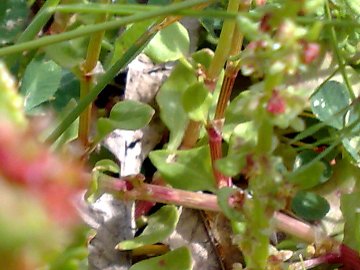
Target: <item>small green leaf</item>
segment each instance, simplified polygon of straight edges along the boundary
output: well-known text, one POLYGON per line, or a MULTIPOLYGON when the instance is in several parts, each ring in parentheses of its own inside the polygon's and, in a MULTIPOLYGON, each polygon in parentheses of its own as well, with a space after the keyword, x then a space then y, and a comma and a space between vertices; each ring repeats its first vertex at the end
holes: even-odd
POLYGON ((210 66, 214 56, 214 52, 211 50, 207 48, 205 48, 194 52, 192 55, 192 59, 193 57, 194 61, 200 64, 206 68, 204 69, 208 69, 210 66))
POLYGON ((47 101, 50 101, 54 96, 59 87, 62 75, 62 71, 61 67, 51 60, 47 60, 41 57, 33 59, 26 69, 24 75, 21 85, 20 91, 25 97, 24 103, 25 111, 31 113, 39 105, 47 101))
POLYGON ((213 191, 215 188, 215 180, 212 172, 209 147, 207 146, 203 146, 201 147, 195 148, 188 150, 180 150, 176 151, 162 150, 152 151, 149 156, 150 159, 161 175, 167 182, 175 188, 197 191, 202 190, 206 190, 213 191))
POLYGON ((123 100, 125 101, 118 102, 111 110, 109 118, 100 118, 97 122, 97 136, 95 141, 99 141, 112 131, 116 129, 133 130, 139 129, 143 127, 149 123, 154 113, 154 109, 150 106, 146 104, 137 101, 129 100, 123 100))
POLYGON ((352 248, 360 253, 360 214, 358 210, 360 207, 360 192, 355 192, 351 194, 343 194, 341 197, 341 209, 343 216, 345 220, 344 234, 344 238, 343 242, 351 248, 352 248))
POLYGON ((191 254, 188 248, 182 247, 169 252, 164 255, 149 259, 139 262, 132 266, 129 270, 162 270, 160 269, 169 270, 192 270, 192 261, 191 254))
POLYGON ((308 189, 315 186, 320 183, 320 179, 325 169, 325 168, 324 164, 320 161, 319 161, 311 163, 306 169, 298 168, 300 169, 294 171, 290 174, 288 178, 289 182, 297 186, 302 189, 308 189))
POLYGON ((188 121, 188 117, 182 105, 181 98, 186 89, 191 85, 197 82, 194 70, 183 62, 179 62, 173 70, 171 74, 161 87, 156 98, 160 108, 160 115, 161 119, 170 131, 169 143, 168 144, 168 149, 172 150, 176 150, 181 143, 188 121))
POLYGON ((236 189, 228 187, 224 187, 217 191, 217 197, 218 203, 223 212, 225 216, 232 220, 237 221, 244 221, 244 217, 243 214, 229 205, 229 198, 233 195, 240 191, 236 189))
POLYGON ((88 38, 76 38, 78 39, 73 39, 66 41, 58 43, 45 47, 45 51, 47 56, 55 62, 62 67, 67 69, 71 69, 80 65, 84 60, 86 56, 87 46, 89 42, 88 38))
POLYGON ((225 157, 216 161, 216 165, 217 167, 224 175, 232 177, 235 176, 241 172, 241 171, 244 167, 246 163, 246 157, 247 153, 238 153, 236 154, 228 155, 225 157))
POLYGON ((109 159, 105 159, 98 161, 95 165, 93 170, 95 170, 103 172, 119 173, 120 172, 120 168, 119 168, 118 164, 117 164, 113 161, 109 159))
POLYGON ((146 20, 141 22, 135 23, 129 27, 122 33, 120 37, 115 40, 115 44, 113 53, 112 53, 110 65, 113 65, 136 41, 150 26, 153 22, 153 20, 146 20))
POLYGON ((314 221, 322 219, 327 214, 330 209, 329 203, 322 197, 316 194, 316 193, 300 191, 295 196, 292 201, 291 206, 295 214, 304 219, 310 221, 314 221))
POLYGON ((148 224, 142 233, 138 236, 133 239, 120 242, 116 247, 117 249, 124 250, 129 250, 137 248, 146 245, 152 244, 163 241, 166 238, 173 232, 175 228, 179 218, 179 214, 176 206, 166 205, 159 210, 148 218, 148 224))
POLYGON ((150 57, 153 61, 158 63, 178 60, 180 58, 187 55, 189 52, 190 41, 188 33, 185 27, 180 23, 176 22, 157 33, 147 46, 144 51, 146 55, 150 57))
POLYGON ((346 110, 344 110, 350 103, 350 97, 348 92, 346 88, 343 84, 336 81, 328 81, 319 87, 318 91, 310 98, 310 103, 312 111, 316 115, 318 119, 322 121, 328 125, 334 127, 338 129, 342 129, 345 125, 345 120, 346 110))
POLYGON ((53 99, 48 103, 44 104, 49 106, 53 109, 60 113, 63 112, 65 107, 68 106, 70 102, 78 101, 79 100, 80 92, 80 83, 78 79, 73 73, 66 70, 64 70, 62 76, 59 87, 55 94, 53 99))
POLYGON ((0 47, 3 45, 14 41, 19 33, 26 27, 28 15, 29 11, 27 5, 26 0, 1 0, 0 3, 0 47))
POLYGON ((208 113, 211 103, 212 97, 209 91, 205 85, 201 82, 197 82, 187 88, 182 97, 182 102, 185 110, 188 114, 190 119, 197 121, 201 121, 205 122, 207 119, 208 113))
POLYGON ((296 156, 293 169, 294 172, 292 176, 289 180, 293 183, 298 185, 304 189, 310 188, 323 183, 327 181, 331 177, 332 173, 332 169, 330 165, 327 161, 323 160, 315 162, 308 168, 297 174, 296 170, 300 169, 303 166, 309 163, 314 159, 315 159, 318 154, 311 150, 304 150, 296 156))

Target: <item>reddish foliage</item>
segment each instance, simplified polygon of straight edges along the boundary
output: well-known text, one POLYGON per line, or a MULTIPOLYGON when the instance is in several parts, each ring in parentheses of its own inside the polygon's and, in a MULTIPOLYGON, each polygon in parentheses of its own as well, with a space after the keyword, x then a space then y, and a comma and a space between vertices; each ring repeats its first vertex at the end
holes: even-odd
POLYGON ((3 179, 23 187, 36 196, 43 202, 44 207, 48 210, 49 216, 53 218, 61 224, 68 225, 77 221, 75 210, 71 201, 73 196, 84 186, 85 182, 83 171, 79 162, 72 160, 67 157, 58 156, 50 152, 48 148, 36 141, 31 134, 18 131, 13 125, 6 123, 1 123, 0 128, 0 173, 3 177, 3 179))

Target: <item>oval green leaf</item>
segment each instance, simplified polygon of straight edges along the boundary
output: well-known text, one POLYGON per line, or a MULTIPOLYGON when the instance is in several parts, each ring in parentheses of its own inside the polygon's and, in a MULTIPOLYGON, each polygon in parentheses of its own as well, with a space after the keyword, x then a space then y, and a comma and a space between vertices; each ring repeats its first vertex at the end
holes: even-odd
POLYGON ((140 247, 144 245, 154 244, 162 241, 169 236, 174 230, 177 224, 179 217, 178 209, 174 206, 166 205, 148 218, 148 224, 142 233, 138 236, 133 239, 120 242, 116 247, 117 249, 122 250, 129 250, 134 249, 140 247))
POLYGON ((299 191, 292 200, 291 207, 295 214, 304 219, 308 221, 312 221, 321 220, 327 214, 330 209, 330 206, 326 199, 312 192, 299 191))
POLYGON ((197 82, 187 88, 182 97, 182 103, 185 110, 188 114, 189 118, 195 121, 201 121, 205 122, 207 120, 209 108, 210 108, 212 100, 212 96, 207 88, 203 82, 197 82))
POLYGON ((145 54, 149 57, 155 62, 159 63, 177 60, 185 55, 185 56, 189 53, 190 41, 188 33, 185 27, 180 23, 176 22, 158 32, 150 42, 144 50, 145 54))
POLYGON ((202 190, 215 191, 215 180, 212 172, 209 147, 207 146, 203 146, 201 147, 195 148, 188 150, 171 151, 167 150, 160 150, 151 152, 149 157, 152 162, 166 182, 167 182, 175 188, 196 191, 202 190))
POLYGON ((350 97, 345 85, 339 82, 335 81, 328 81, 319 87, 317 91, 310 99, 311 109, 318 119, 330 126, 334 127, 338 129, 342 129, 345 124, 344 121, 346 112, 345 108, 350 104, 350 97))
POLYGON ((139 262, 133 265, 129 270, 186 270, 192 270, 192 261, 191 254, 188 248, 184 247, 179 248, 169 252, 164 255, 149 259, 139 262))
POLYGON ((319 161, 315 162, 308 168, 304 170, 298 174, 295 172, 303 166, 311 162, 316 158, 318 154, 311 150, 304 150, 296 156, 293 169, 294 173, 293 177, 290 177, 291 182, 298 185, 304 189, 310 188, 328 181, 332 174, 332 168, 328 162, 324 160, 319 161))
POLYGON ((184 92, 189 86, 197 82, 194 70, 188 66, 181 62, 179 62, 173 70, 171 74, 161 87, 157 95, 156 100, 160 108, 160 115, 161 119, 170 131, 168 149, 172 150, 176 150, 181 143, 184 133, 186 127, 189 119, 182 105, 181 99, 184 92))
POLYGON ((118 102, 111 110, 109 118, 100 118, 97 122, 97 136, 95 141, 99 141, 115 129, 134 130, 142 128, 149 123, 154 113, 154 109, 150 106, 146 104, 137 101, 129 100, 123 100, 125 101, 118 102))
POLYGON ((39 57, 32 60, 26 68, 23 79, 21 84, 20 91, 25 98, 24 103, 25 111, 29 113, 33 112, 36 107, 44 102, 52 100, 54 96, 60 85, 60 81, 62 76, 62 71, 61 67, 51 60, 47 60, 43 57, 39 57))

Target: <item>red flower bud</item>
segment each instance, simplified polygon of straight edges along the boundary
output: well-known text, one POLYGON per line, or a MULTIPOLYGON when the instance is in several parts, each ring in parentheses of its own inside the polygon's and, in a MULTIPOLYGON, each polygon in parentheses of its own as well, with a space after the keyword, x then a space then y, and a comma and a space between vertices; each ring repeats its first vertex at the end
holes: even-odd
POLYGON ((276 115, 284 113, 286 108, 286 104, 285 101, 278 91, 274 90, 271 97, 268 102, 267 107, 266 106, 267 111, 274 115, 276 115))

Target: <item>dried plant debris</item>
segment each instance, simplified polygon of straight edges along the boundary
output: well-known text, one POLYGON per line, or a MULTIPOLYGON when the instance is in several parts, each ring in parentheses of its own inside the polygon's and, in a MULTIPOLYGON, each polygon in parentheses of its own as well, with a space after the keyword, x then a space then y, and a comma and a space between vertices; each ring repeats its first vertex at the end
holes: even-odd
MULTIPOLYGON (((110 195, 105 194, 92 205, 88 211, 89 215, 93 217, 91 222, 87 222, 96 226, 97 231, 96 236, 90 241, 89 250, 89 270, 106 269, 121 270, 130 268, 131 260, 128 252, 114 250, 116 246, 121 240, 130 239, 134 236, 134 229, 133 203, 117 201, 110 195)), ((119 161, 121 169, 121 176, 125 176, 139 173, 144 160, 152 149, 158 144, 161 139, 163 131, 163 126, 158 118, 155 116, 150 124, 143 129, 134 131, 122 130, 114 130, 103 143, 116 157, 119 161)), ((171 67, 163 65, 154 65, 149 58, 141 54, 129 65, 128 70, 125 92, 125 99, 130 100, 134 100, 154 105, 154 99, 157 92, 162 83, 170 73, 171 67)))

